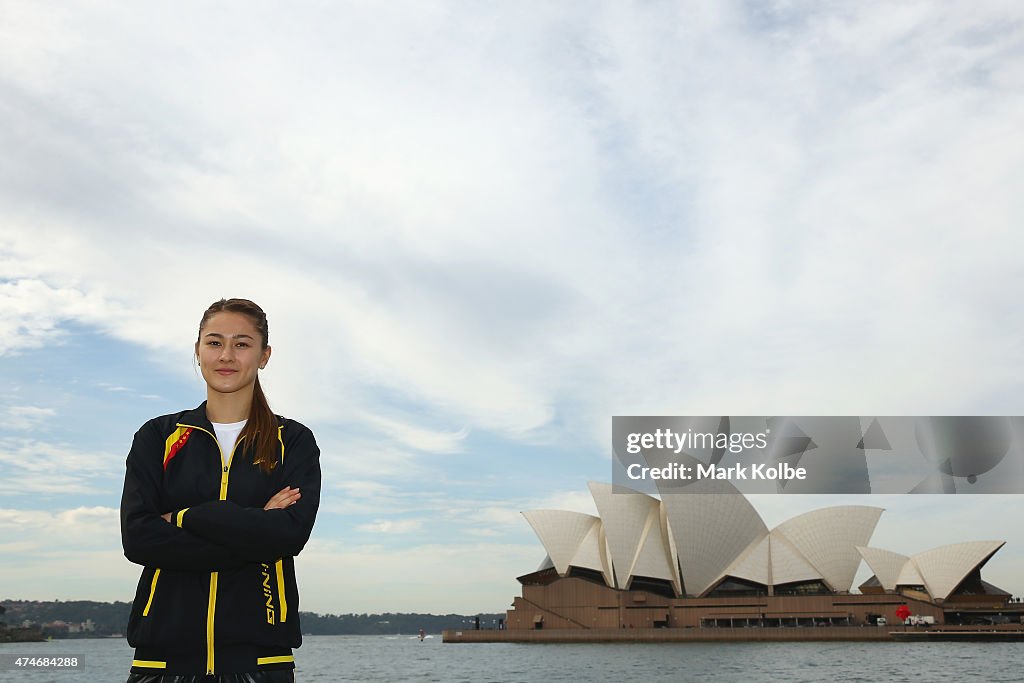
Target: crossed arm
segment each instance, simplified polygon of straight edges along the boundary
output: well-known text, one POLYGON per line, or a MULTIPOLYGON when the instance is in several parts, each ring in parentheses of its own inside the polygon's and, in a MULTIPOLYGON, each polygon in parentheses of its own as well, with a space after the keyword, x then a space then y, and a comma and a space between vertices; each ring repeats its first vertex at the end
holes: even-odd
POLYGON ((311 433, 304 429, 289 441, 284 479, 298 486, 286 486, 271 497, 262 508, 245 508, 231 501, 209 501, 178 512, 158 513, 162 476, 162 462, 148 455, 161 443, 155 428, 147 425, 137 433, 128 459, 121 509, 122 540, 126 558, 136 564, 188 571, 220 571, 252 562, 297 555, 309 537, 318 507, 320 482, 319 451, 311 433))
MULTIPOLYGON (((283 509, 297 502, 301 495, 299 488, 293 488, 286 486, 278 492, 268 501, 262 510, 283 509)), ((168 512, 161 515, 161 518, 170 523, 172 513, 168 512)))

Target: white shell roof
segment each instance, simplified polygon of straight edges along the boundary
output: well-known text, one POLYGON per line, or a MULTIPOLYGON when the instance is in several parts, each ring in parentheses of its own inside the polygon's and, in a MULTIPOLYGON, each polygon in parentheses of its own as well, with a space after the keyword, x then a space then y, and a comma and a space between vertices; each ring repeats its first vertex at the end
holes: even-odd
POLYGON ((671 581, 678 591, 679 587, 676 581, 665 537, 662 532, 660 510, 656 507, 649 516, 643 535, 643 540, 632 567, 629 573, 630 577, 639 576, 661 579, 671 581))
POLYGON ((897 586, 901 585, 908 586, 925 586, 925 581, 911 558, 905 564, 900 571, 896 583, 897 586))
POLYGON ((926 588, 933 598, 947 598, 971 571, 983 564, 998 550, 1004 545, 1005 541, 974 541, 941 546, 916 555, 912 559, 923 577, 926 588))
POLYGON ((658 516, 660 501, 643 493, 633 492, 613 493, 613 485, 591 481, 588 484, 600 516, 607 541, 617 587, 622 588, 626 587, 639 550, 644 542, 649 519, 658 516))
POLYGON ((933 598, 946 599, 960 583, 1004 545, 1004 541, 980 541, 950 544, 909 557, 867 545, 883 509, 863 506, 840 506, 817 510, 794 517, 769 532, 747 498, 724 487, 712 488, 713 493, 663 493, 662 501, 642 493, 612 493, 612 485, 591 482, 590 488, 602 518, 565 510, 539 510, 523 512, 549 554, 540 569, 552 566, 564 577, 572 566, 601 571, 608 585, 625 588, 635 575, 669 580, 680 592, 679 568, 688 594, 701 596, 727 574, 765 585, 777 585, 820 578, 835 591, 849 591, 862 557, 885 589, 892 590, 901 585, 923 585, 933 598))
POLYGON ((867 545, 882 512, 882 508, 862 506, 837 506, 804 513, 787 521, 776 528, 821 575, 825 582, 835 591, 849 591, 851 587, 861 560, 857 547, 867 545))
MULTIPOLYGON (((577 555, 583 543, 594 531, 592 543, 597 544, 597 534, 595 530, 600 524, 600 519, 594 516, 570 511, 558 510, 535 510, 522 513, 532 527, 544 546, 558 573, 563 576, 567 573, 569 566, 577 555)), ((588 558, 585 551, 580 558, 588 558)), ((595 568, 601 570, 599 565, 595 568)))
POLYGON ((751 543, 751 544, 723 574, 719 579, 727 575, 766 585, 770 584, 771 580, 769 570, 770 564, 769 545, 769 534, 751 543))
POLYGON ((595 517, 596 522, 584 538, 569 563, 570 566, 592 569, 604 573, 606 584, 611 585, 602 550, 604 545, 604 539, 601 533, 601 521, 595 517))
POLYGON ((779 531, 774 530, 768 534, 752 543, 720 577, 733 576, 765 585, 776 585, 824 578, 779 531))
POLYGON ((674 539, 686 592, 697 596, 707 591, 728 566, 754 541, 767 534, 767 529, 762 519, 745 496, 737 493, 693 493, 663 493, 662 505, 666 511, 669 529, 674 539))
POLYGON ((910 558, 900 554, 882 549, 867 547, 857 547, 858 551, 870 568, 884 589, 893 591, 900 582, 899 578, 904 567, 910 558))
POLYGON ((782 534, 773 530, 769 537, 770 541, 771 573, 771 583, 775 585, 804 581, 809 581, 824 578, 820 572, 814 568, 782 534))

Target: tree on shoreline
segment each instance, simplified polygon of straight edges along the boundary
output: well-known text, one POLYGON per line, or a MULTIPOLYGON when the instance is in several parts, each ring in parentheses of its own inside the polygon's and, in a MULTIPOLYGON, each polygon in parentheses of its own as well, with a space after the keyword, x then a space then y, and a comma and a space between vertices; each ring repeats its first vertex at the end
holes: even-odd
MULTIPOLYGON (((122 635, 125 631, 130 609, 129 602, 4 600, 0 607, 0 616, 6 611, 8 620, 15 624, 29 623, 36 624, 47 635, 55 638, 100 637, 122 635), (88 623, 87 630, 81 627, 88 623)), ((353 614, 319 614, 311 612, 300 612, 303 633, 311 635, 374 635, 417 634, 421 628, 428 633, 438 633, 445 629, 473 630, 478 617, 481 628, 497 628, 500 620, 506 618, 504 613, 475 614, 471 615, 449 614, 442 615, 413 613, 353 614)))

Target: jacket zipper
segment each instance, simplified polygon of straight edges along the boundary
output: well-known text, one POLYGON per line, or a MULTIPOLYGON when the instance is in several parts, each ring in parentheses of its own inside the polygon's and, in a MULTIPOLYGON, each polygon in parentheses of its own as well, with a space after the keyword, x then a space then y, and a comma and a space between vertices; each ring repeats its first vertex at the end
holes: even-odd
MULTIPOLYGON (((216 603, 218 572, 214 571, 210 575, 210 585, 207 620, 207 675, 215 674, 214 637, 214 622, 216 603)), ((226 500, 228 483, 229 471, 238 442, 237 438, 227 459, 226 464, 220 444, 215 435, 202 427, 178 423, 177 427, 191 427, 199 430, 209 435, 217 446, 218 451, 221 461, 221 475, 219 500, 226 500)))
MULTIPOLYGON (((280 616, 279 623, 285 623, 287 616, 287 603, 285 597, 285 584, 283 570, 283 558, 279 558, 275 564, 279 596, 280 616)), ((281 449, 281 464, 283 468, 285 454, 285 449, 282 434, 283 426, 279 425, 277 434, 281 449)))

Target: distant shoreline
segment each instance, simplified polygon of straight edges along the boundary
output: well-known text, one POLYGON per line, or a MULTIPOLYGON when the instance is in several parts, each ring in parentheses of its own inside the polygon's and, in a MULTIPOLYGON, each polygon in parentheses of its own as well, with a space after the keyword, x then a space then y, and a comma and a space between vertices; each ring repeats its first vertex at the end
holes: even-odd
MULTIPOLYGON (((27 628, 38 633, 36 640, 123 637, 126 631, 131 604, 127 602, 0 600, 0 618, 8 623, 8 629, 27 628)), ((448 629, 475 630, 478 619, 480 629, 494 629, 506 618, 506 613, 455 614, 391 613, 369 614, 320 614, 312 612, 300 612, 303 635, 375 635, 418 634, 421 629, 428 633, 439 634, 448 629)))
POLYGON ((0 625, 0 643, 42 642, 46 641, 40 629, 36 628, 10 627, 0 625))

